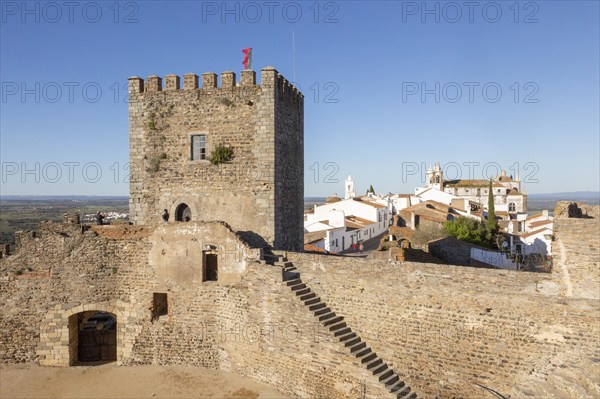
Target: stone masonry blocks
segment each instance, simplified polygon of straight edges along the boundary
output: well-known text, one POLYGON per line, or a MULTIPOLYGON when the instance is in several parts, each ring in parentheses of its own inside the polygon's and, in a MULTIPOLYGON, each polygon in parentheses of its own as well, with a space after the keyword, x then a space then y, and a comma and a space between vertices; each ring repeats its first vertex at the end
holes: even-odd
POLYGON ((250 235, 255 234, 263 238, 267 244, 282 249, 302 249, 303 213, 303 97, 273 66, 261 70, 261 85, 256 86, 256 72, 249 70, 241 71, 241 82, 237 86, 235 73, 229 71, 221 73, 221 87, 217 86, 217 75, 213 73, 202 73, 202 90, 196 92, 196 74, 184 75, 184 90, 179 90, 176 75, 167 75, 164 92, 159 76, 152 76, 145 81, 130 80, 134 100, 129 105, 130 139, 130 164, 134 173, 130 181, 130 220, 136 224, 158 225, 163 209, 168 209, 173 220, 178 220, 182 207, 188 207, 193 221, 226 221, 235 230, 250 235), (229 146, 234 150, 234 159, 218 165, 211 165, 207 160, 212 150, 222 144, 229 146), (192 135, 203 135, 203 159, 192 159, 192 135), (145 91, 139 94, 134 91, 145 84, 145 91))

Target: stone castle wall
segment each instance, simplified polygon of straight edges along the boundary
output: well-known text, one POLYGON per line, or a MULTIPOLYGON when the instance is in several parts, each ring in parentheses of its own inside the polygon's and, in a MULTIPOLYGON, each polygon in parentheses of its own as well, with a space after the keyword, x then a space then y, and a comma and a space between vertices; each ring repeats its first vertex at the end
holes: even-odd
POLYGON ((557 280, 562 282, 564 289, 564 295, 571 297, 582 298, 600 299, 600 206, 595 206, 579 203, 561 201, 556 205, 554 224, 554 234, 555 242, 552 247, 557 249, 553 269, 553 275, 557 280))
POLYGON ((455 398, 479 398, 487 395, 481 385, 514 397, 569 397, 575 392, 582 397, 598 395, 597 374, 600 370, 597 361, 600 351, 596 344, 600 338, 600 307, 598 301, 589 299, 567 300, 560 293, 562 288, 547 274, 404 262, 392 263, 386 261, 293 253, 289 258, 299 270, 304 281, 370 345, 375 352, 401 374, 404 381, 423 397, 455 398))
MULTIPOLYGON (((75 315, 100 310, 113 313, 117 319, 117 361, 123 364, 187 364, 227 370, 277 386, 292 397, 359 397, 365 390, 367 397, 390 397, 371 374, 321 325, 284 283, 281 268, 257 263, 262 251, 251 247, 225 223, 200 223, 190 222, 153 226, 94 226, 83 231, 78 224, 44 223, 36 234, 21 233, 20 248, 13 255, 0 259, 0 361, 69 366, 76 357, 75 315), (205 253, 218 253, 219 281, 202 281, 205 253), (155 319, 152 312, 153 293, 167 293, 169 312, 155 319)), ((597 266, 597 256, 590 252, 582 264, 567 239, 585 228, 586 244, 594 241, 593 219, 568 219, 565 225, 561 219, 555 236, 567 244, 565 257, 571 278, 567 280, 554 273, 546 274, 319 255, 288 252, 303 281, 365 341, 421 397, 485 397, 485 387, 513 397, 587 397, 598 395, 597 375, 600 371, 600 301, 590 294, 579 295, 586 283, 585 269, 577 279, 579 267, 597 266)))
POLYGON ((79 225, 46 223, 27 247, 2 260, 0 266, 0 361, 35 363, 51 366, 70 366, 77 360, 77 314, 103 311, 115 314, 117 321, 117 361, 122 364, 185 364, 225 370, 254 378, 277 387, 292 397, 358 397, 364 390, 369 398, 391 397, 378 382, 330 333, 317 323, 314 317, 284 283, 281 268, 256 263, 261 251, 248 247, 227 225, 220 223, 201 224, 190 222, 149 227, 135 226, 95 226, 82 233, 79 225), (209 247, 219 255, 219 281, 202 281, 202 251, 209 247), (169 313, 153 319, 152 302, 154 293, 167 293, 169 313))
POLYGON ((236 230, 256 233, 278 248, 299 250, 302 246, 303 175, 303 96, 271 66, 261 70, 261 84, 257 85, 255 71, 243 70, 239 84, 233 71, 221 74, 221 86, 217 87, 217 75, 213 73, 202 74, 202 86, 198 88, 198 75, 186 74, 181 89, 179 76, 168 75, 163 86, 161 77, 153 76, 143 80, 136 77, 129 79, 130 153, 130 219, 136 224, 156 225, 160 222, 163 209, 168 209, 173 220, 179 204, 188 204, 194 221, 224 220, 236 230), (215 147, 222 144, 233 148, 234 156, 231 161, 213 166, 209 160, 191 160, 191 134, 206 134, 206 153, 207 159, 215 147))

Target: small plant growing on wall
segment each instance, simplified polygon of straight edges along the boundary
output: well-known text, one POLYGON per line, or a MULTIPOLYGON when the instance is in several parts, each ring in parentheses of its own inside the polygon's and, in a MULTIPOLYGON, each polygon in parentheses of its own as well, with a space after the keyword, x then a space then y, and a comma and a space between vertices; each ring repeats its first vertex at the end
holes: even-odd
POLYGON ((230 161, 233 157, 233 148, 229 146, 222 144, 218 144, 213 150, 209 158, 211 164, 216 165, 230 161))
POLYGON ((160 166, 161 160, 158 158, 151 158, 148 163, 147 172, 154 173, 158 172, 160 170, 160 166))
POLYGON ((234 107, 235 105, 235 103, 230 99, 226 97, 221 97, 220 100, 221 103, 226 106, 230 107, 234 107))

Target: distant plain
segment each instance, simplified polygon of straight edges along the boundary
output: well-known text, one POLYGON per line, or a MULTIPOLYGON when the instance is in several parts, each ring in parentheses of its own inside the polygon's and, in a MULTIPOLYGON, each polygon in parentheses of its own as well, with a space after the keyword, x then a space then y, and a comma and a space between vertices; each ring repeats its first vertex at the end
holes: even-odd
MULTIPOLYGON (((128 197, 92 196, 1 196, 0 201, 0 243, 14 244, 14 232, 22 230, 36 230, 40 221, 61 221, 64 213, 75 212, 81 214, 81 221, 85 223, 93 223, 95 213, 100 212, 109 216, 105 219, 108 223, 112 220, 127 220, 129 201, 128 197)), ((528 196, 528 214, 537 213, 544 209, 548 209, 552 216, 557 201, 565 200, 582 202, 595 205, 600 205, 600 192, 574 192, 570 193, 534 194, 528 196)), ((315 205, 321 204, 326 201, 326 197, 304 197, 304 209, 311 209, 315 205)))

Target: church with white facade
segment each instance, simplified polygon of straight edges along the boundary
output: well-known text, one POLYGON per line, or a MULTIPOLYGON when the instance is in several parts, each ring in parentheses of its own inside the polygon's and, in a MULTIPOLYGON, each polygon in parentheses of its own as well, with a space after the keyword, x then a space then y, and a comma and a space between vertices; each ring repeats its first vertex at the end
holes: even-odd
MULTIPOLYGON (((487 211, 489 191, 490 189, 488 180, 444 180, 443 172, 439 163, 436 162, 433 168, 428 168, 426 176, 426 187, 418 188, 415 191, 415 195, 421 197, 429 197, 449 198, 449 196, 465 199, 475 204, 479 204, 484 211, 487 211), (438 192, 442 192, 448 195, 445 196, 438 192)), ((502 170, 502 174, 492 179, 492 192, 494 200, 494 207, 496 215, 506 220, 511 219, 515 219, 517 214, 527 213, 527 195, 523 193, 521 183, 518 177, 507 176, 506 172, 502 170)))

